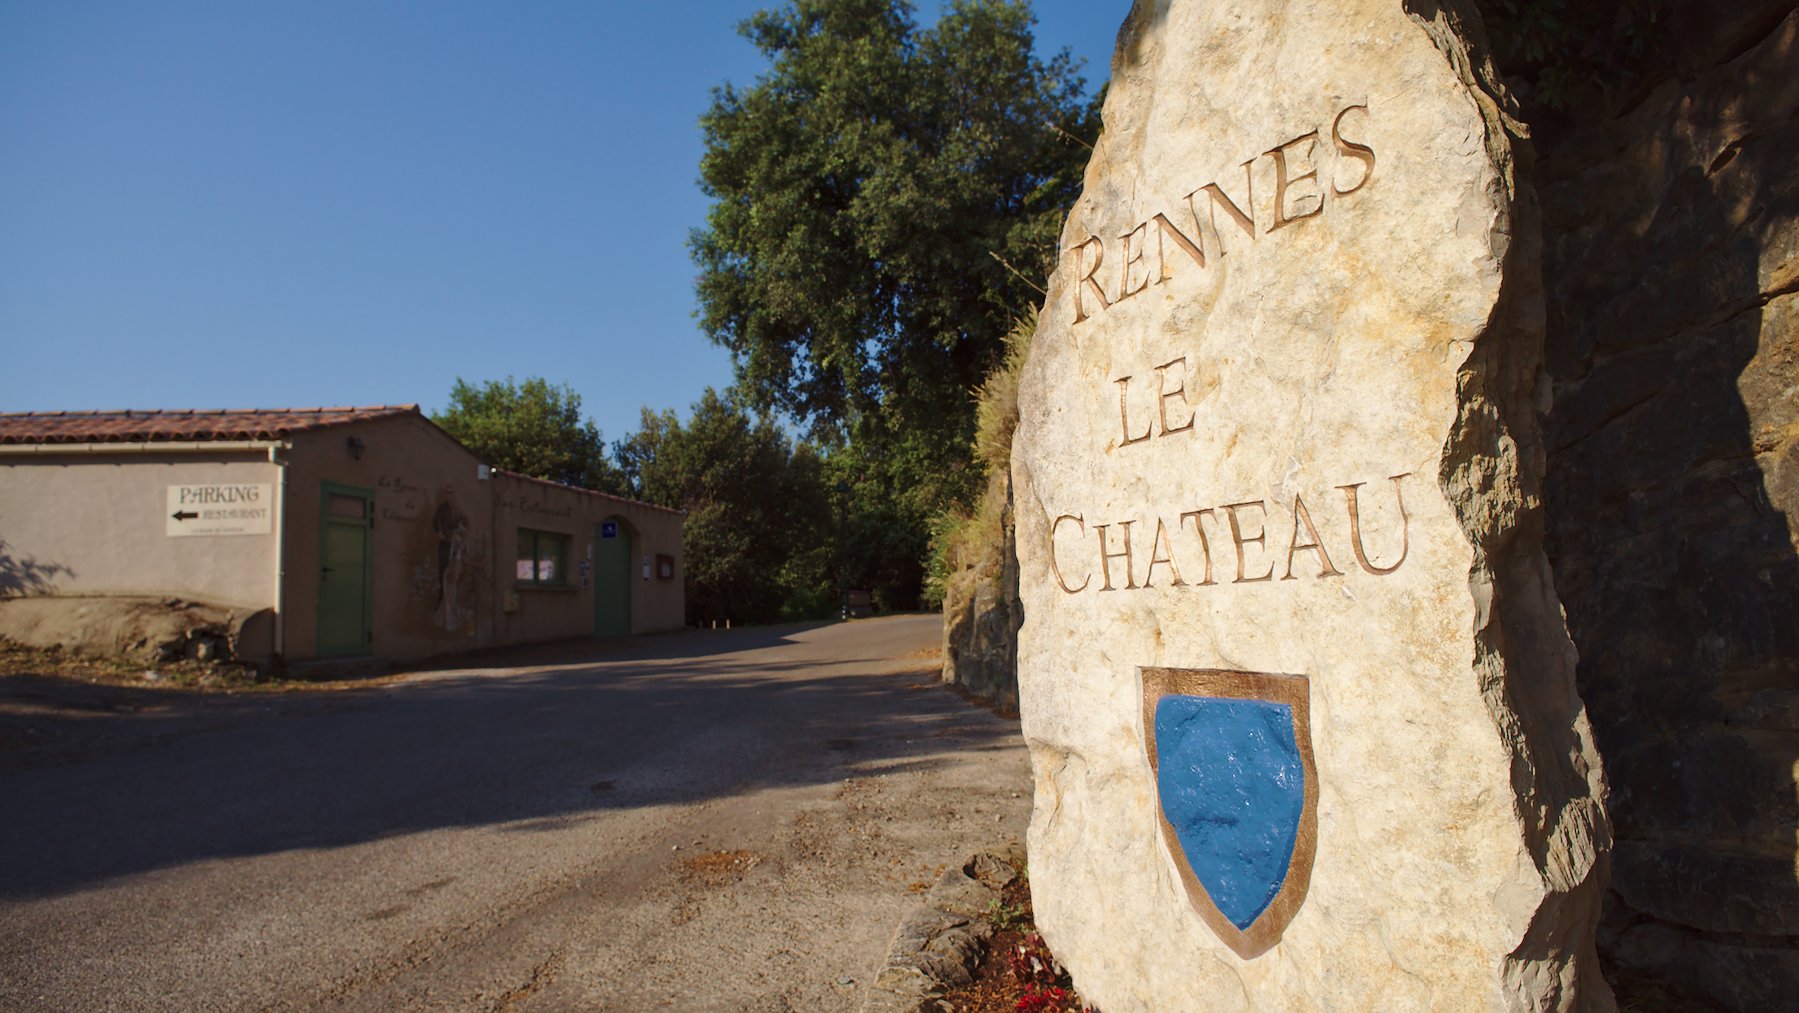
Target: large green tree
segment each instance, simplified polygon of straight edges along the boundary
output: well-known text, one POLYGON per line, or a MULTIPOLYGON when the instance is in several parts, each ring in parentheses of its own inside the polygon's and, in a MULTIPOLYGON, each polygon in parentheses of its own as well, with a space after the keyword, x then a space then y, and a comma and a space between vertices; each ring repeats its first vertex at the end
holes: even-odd
POLYGON ((770 60, 769 70, 748 87, 719 87, 702 124, 707 148, 701 164, 702 186, 713 202, 705 227, 692 236, 703 328, 734 354, 740 386, 756 408, 777 410, 863 447, 870 462, 893 474, 889 491, 927 485, 937 496, 965 496, 972 487, 973 390, 1003 354, 1003 337, 1015 317, 1037 303, 1063 217, 1076 195, 1098 119, 1074 60, 1065 52, 1045 60, 1035 56, 1029 3, 1000 0, 954 0, 930 28, 920 28, 904 0, 797 0, 752 17, 739 28, 770 60))
POLYGON ((568 385, 555 385, 535 376, 517 384, 510 376, 505 381, 491 380, 477 386, 457 378, 447 407, 431 415, 433 421, 491 465, 531 476, 602 491, 617 492, 621 487, 620 475, 609 459, 601 433, 591 421, 581 418, 581 397, 568 385))
POLYGON ((834 605, 832 519, 822 463, 809 445, 797 444, 766 418, 756 418, 743 404, 708 387, 685 423, 670 409, 659 414, 645 408, 639 431, 614 449, 632 495, 687 511, 684 528, 688 613, 692 620, 728 619, 755 622, 823 615, 834 605))

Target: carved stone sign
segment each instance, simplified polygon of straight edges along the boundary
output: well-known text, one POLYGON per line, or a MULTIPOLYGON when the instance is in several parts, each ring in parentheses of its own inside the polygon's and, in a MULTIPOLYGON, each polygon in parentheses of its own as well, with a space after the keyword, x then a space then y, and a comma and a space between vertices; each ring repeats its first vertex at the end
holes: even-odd
POLYGON ((1605 1009, 1612 1003, 1591 951, 1608 841, 1600 766, 1573 682, 1572 654, 1541 547, 1534 392, 1542 350, 1535 214, 1501 105, 1461 32, 1455 6, 1394 0, 1139 2, 1121 34, 1103 132, 1073 212, 1022 382, 1013 460, 1024 620, 1019 649, 1020 706, 1038 780, 1030 859, 1038 921, 1088 999, 1106 1010, 1605 1009))

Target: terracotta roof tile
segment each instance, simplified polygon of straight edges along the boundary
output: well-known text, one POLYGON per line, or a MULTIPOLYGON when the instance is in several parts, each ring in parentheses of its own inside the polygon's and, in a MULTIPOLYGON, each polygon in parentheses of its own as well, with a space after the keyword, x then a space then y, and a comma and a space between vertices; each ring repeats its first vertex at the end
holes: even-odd
POLYGON ((193 442, 283 439, 295 433, 349 423, 419 412, 417 404, 385 406, 225 410, 149 410, 0 413, 0 444, 193 442))

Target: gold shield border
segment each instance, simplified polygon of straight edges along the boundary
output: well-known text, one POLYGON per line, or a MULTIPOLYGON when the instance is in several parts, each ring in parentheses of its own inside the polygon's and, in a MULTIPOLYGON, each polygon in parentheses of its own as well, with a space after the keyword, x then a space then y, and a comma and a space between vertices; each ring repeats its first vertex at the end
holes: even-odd
POLYGON ((1318 781, 1311 743, 1309 715, 1309 680, 1304 676, 1211 669, 1140 667, 1143 735, 1152 774, 1152 788, 1157 799, 1157 819, 1165 846, 1174 862, 1193 909, 1231 950, 1245 960, 1259 956, 1277 944, 1306 897, 1316 850, 1318 781), (1192 871, 1174 829, 1161 807, 1159 788, 1153 786, 1158 768, 1154 713, 1156 702, 1165 694, 1266 701, 1289 705, 1293 716, 1293 730, 1306 778, 1300 823, 1286 879, 1273 900, 1247 929, 1239 929, 1219 910, 1192 871))

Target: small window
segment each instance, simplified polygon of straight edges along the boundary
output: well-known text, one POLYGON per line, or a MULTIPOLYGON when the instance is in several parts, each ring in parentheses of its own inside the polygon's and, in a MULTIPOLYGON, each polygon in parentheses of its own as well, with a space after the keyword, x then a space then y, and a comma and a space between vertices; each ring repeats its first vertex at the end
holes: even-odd
POLYGON ((570 535, 520 528, 518 532, 518 546, 516 570, 516 579, 520 584, 562 586, 567 584, 566 563, 570 535))
POLYGON ((328 511, 331 516, 361 520, 366 518, 367 500, 360 496, 330 493, 328 497, 328 511))

